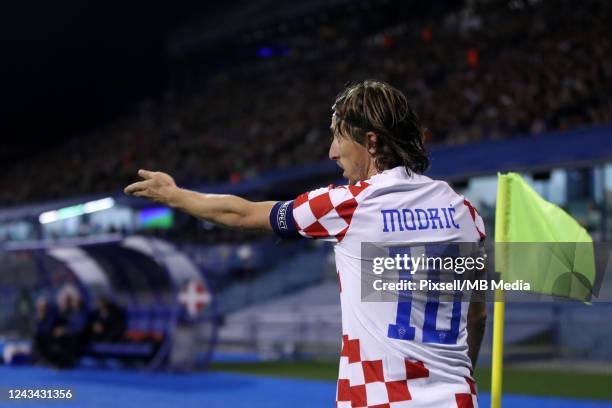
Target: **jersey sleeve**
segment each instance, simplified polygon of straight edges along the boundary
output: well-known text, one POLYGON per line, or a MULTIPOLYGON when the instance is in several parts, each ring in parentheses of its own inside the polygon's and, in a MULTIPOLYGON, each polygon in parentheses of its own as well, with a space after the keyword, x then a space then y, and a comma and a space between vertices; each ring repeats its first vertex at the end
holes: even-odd
POLYGON ((270 220, 273 230, 282 237, 293 236, 300 236, 334 242, 341 242, 349 228, 358 204, 359 197, 368 186, 367 182, 360 182, 355 185, 347 186, 330 186, 303 193, 294 200, 276 203, 270 214, 270 220))

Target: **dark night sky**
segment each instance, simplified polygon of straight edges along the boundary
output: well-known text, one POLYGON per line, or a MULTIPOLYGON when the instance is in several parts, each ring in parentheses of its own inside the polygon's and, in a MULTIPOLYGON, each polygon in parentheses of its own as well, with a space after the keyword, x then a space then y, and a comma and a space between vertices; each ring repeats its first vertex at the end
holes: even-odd
POLYGON ((26 0, 22 2, 11 2, 0 9, 0 130, 1 134, 0 159, 4 166, 35 153, 110 120, 128 109, 144 97, 158 95, 167 83, 167 65, 163 43, 168 32, 207 6, 204 2, 175 2, 163 4, 142 1, 90 0, 47 1, 37 0, 26 0))

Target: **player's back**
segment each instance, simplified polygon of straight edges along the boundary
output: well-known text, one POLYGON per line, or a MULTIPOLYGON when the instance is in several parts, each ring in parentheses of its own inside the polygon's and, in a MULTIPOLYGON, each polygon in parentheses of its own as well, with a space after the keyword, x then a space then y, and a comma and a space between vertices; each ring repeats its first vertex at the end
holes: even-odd
POLYGON ((368 301, 362 297, 362 288, 365 282, 362 267, 370 262, 363 248, 368 243, 379 243, 391 255, 397 243, 409 246, 410 256, 419 256, 444 243, 477 242, 484 238, 484 226, 476 211, 467 200, 455 193, 446 183, 415 174, 408 174, 405 168, 400 166, 382 172, 364 181, 348 186, 330 186, 307 192, 290 201, 276 203, 270 214, 271 225, 280 236, 297 235, 334 242, 342 311, 343 343, 340 364, 337 399, 338 406, 423 407, 449 406, 450 402, 465 407, 477 405, 468 355, 466 321, 468 304, 460 301, 440 302, 434 297, 414 298, 410 295, 389 301, 368 301))
MULTIPOLYGON (((382 297, 387 301, 368 301, 365 295, 374 289, 363 287, 372 283, 364 274, 371 274, 372 261, 367 253, 366 245, 373 242, 375 247, 387 247, 386 257, 393 258, 395 248, 414 258, 426 256, 429 248, 439 247, 439 243, 479 242, 485 236, 482 221, 470 203, 451 189, 447 183, 419 175, 408 175, 404 167, 395 167, 356 185, 365 189, 356 197, 357 204, 348 229, 335 247, 337 268, 341 285, 341 299, 343 314, 344 349, 339 378, 347 379, 351 387, 362 385, 371 390, 367 399, 368 404, 377 403, 376 397, 384 399, 385 395, 379 382, 373 381, 378 374, 385 384, 392 383, 403 389, 396 381, 409 380, 412 404, 419 402, 427 406, 437 406, 454 394, 470 399, 474 389, 471 377, 471 365, 467 352, 467 338, 466 323, 468 302, 440 302, 430 295, 415 297, 408 291, 399 291, 400 297, 382 297), (434 387, 440 387, 437 395, 434 387)), ((399 274, 404 277, 415 278, 409 273, 399 274)), ((388 388, 385 396, 392 398, 388 388)))

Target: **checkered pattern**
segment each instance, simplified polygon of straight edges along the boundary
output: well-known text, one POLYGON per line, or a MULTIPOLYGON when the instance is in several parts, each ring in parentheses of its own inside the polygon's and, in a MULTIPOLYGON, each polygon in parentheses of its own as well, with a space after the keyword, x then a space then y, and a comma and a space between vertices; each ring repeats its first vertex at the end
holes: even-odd
POLYGON ((473 220, 481 241, 486 238, 484 223, 476 208, 472 205, 470 201, 464 198, 464 204, 468 209, 473 220))
POLYGON ((468 384, 470 389, 470 393, 461 393, 455 394, 455 399, 457 404, 457 408, 473 408, 477 406, 477 392, 474 380, 467 377, 465 379, 468 384))
POLYGON ((303 236, 337 242, 341 242, 349 228, 353 215, 358 204, 358 196, 370 185, 362 180, 355 185, 336 187, 332 185, 302 194, 296 198, 293 204, 293 215, 299 231, 303 236))
POLYGON ((393 374, 387 371, 392 363, 388 361, 386 370, 384 360, 361 360, 360 339, 351 339, 344 334, 341 356, 340 378, 337 387, 337 407, 394 408, 399 403, 412 400, 409 388, 409 381, 429 377, 429 371, 422 362, 404 358, 402 370, 392 370, 393 374))

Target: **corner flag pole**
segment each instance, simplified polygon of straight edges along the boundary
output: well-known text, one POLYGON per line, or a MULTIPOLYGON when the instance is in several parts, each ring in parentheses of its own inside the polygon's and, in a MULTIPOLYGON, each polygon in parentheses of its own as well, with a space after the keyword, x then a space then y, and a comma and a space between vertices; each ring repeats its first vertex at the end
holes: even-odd
POLYGON ((493 332, 492 366, 491 387, 491 408, 501 408, 502 383, 503 365, 503 347, 504 325, 504 310, 505 312, 504 293, 500 290, 495 290, 495 297, 494 309, 493 332))
MULTIPOLYGON (((497 289, 495 295, 493 325, 492 371, 491 374, 491 408, 501 408, 503 361, 504 314, 505 310, 504 295, 503 291, 497 289)), ((506 219, 507 183, 502 182, 498 174, 497 204, 496 209, 495 238, 495 242, 506 242, 507 234, 506 219)), ((504 259, 504 245, 500 245, 496 247, 496 265, 504 259)))

